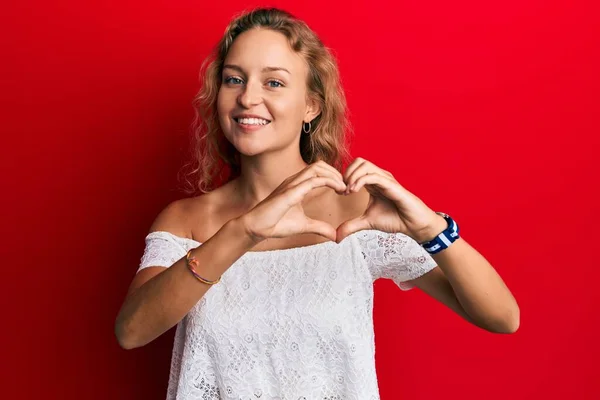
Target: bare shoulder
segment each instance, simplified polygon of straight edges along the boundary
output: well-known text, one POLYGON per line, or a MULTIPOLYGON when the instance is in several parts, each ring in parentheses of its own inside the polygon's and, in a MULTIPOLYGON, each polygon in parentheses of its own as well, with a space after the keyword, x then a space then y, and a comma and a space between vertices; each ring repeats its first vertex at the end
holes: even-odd
POLYGON ((205 226, 219 223, 222 209, 227 207, 227 201, 230 197, 229 193, 231 185, 226 184, 207 193, 193 197, 183 198, 172 202, 166 206, 156 219, 152 226, 151 231, 164 230, 183 237, 194 238, 193 234, 198 224, 205 226))
POLYGON ((234 189, 233 180, 208 193, 189 199, 188 208, 186 214, 186 221, 190 238, 202 243, 206 242, 212 236, 221 229, 224 224, 231 219, 239 216, 240 212, 238 207, 235 206, 233 193, 234 189))
POLYGON ((215 189, 208 193, 193 197, 185 198, 174 201, 165 207, 165 208, 158 216, 151 227, 151 231, 166 231, 178 236, 195 240, 202 243, 212 236, 229 220, 237 216, 235 207, 231 200, 232 185, 228 183, 215 189))
POLYGON ((182 198, 169 203, 158 215, 154 221, 150 229, 150 232, 165 231, 181 237, 190 237, 190 231, 188 225, 189 218, 194 209, 194 205, 198 202, 197 198, 182 198))

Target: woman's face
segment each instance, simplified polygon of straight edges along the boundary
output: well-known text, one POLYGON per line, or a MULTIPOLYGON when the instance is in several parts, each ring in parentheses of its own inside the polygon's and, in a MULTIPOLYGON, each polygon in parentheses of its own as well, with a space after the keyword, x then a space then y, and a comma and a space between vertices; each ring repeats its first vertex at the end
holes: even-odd
POLYGON ((318 108, 311 102, 307 102, 307 79, 308 67, 300 55, 294 52, 283 34, 268 29, 254 29, 240 34, 234 41, 225 60, 217 107, 221 127, 226 137, 240 153, 249 156, 290 147, 298 142, 303 122, 309 122, 318 115, 318 108))

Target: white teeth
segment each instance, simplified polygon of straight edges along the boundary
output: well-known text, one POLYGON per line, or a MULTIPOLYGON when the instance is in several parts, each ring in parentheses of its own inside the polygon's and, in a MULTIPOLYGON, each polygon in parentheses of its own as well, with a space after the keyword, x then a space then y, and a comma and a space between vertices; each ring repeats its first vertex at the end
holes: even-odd
POLYGON ((269 122, 267 120, 256 118, 239 118, 238 121, 238 123, 246 125, 265 125, 269 122))

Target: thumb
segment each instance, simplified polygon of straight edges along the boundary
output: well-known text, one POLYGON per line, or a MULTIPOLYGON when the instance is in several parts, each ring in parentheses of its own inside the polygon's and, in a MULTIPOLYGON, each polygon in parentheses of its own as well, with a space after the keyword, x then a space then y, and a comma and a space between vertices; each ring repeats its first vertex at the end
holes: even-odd
POLYGON ((367 218, 363 214, 363 216, 346 221, 339 226, 337 230, 337 242, 339 243, 343 240, 348 236, 354 233, 362 230, 371 229, 371 226, 367 218))
POLYGON ((306 229, 304 233, 314 233, 325 237, 333 241, 336 241, 336 231, 334 227, 327 223, 322 221, 312 219, 307 217, 306 229))

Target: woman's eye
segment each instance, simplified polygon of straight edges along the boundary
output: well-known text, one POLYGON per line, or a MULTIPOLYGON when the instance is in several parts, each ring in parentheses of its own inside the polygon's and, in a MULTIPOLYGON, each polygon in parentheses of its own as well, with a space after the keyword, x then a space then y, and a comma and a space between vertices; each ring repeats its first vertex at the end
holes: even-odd
POLYGON ((270 87, 278 88, 276 87, 283 87, 283 83, 279 81, 274 80, 271 80, 267 82, 270 87))
POLYGON ((240 79, 235 77, 228 77, 225 79, 225 83, 230 84, 240 84, 244 82, 240 79))

